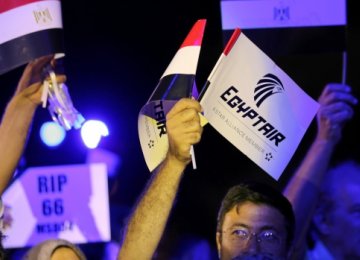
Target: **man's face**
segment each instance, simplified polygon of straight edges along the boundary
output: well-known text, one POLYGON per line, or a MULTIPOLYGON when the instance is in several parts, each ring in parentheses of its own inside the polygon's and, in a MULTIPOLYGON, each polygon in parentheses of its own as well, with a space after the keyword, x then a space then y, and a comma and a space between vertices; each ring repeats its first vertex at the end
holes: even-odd
POLYGON ((328 224, 329 229, 326 235, 331 244, 329 246, 330 250, 336 250, 346 259, 360 259, 360 187, 360 179, 357 180, 353 179, 350 181, 343 180, 344 184, 339 186, 336 194, 334 194, 335 200, 335 208, 330 214, 330 221, 328 224))
POLYGON ((222 260, 237 259, 285 259, 287 254, 286 245, 286 233, 284 216, 276 209, 270 206, 263 204, 255 204, 251 202, 245 202, 237 206, 233 207, 230 211, 225 214, 221 232, 217 232, 216 236, 218 251, 222 260))

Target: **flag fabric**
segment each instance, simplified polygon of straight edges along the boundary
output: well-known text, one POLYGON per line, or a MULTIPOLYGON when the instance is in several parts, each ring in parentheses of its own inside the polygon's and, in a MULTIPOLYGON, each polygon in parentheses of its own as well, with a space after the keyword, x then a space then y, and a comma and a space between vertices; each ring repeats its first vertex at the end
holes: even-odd
POLYGON ((347 19, 346 0, 290 0, 281 1, 277 0, 259 0, 255 1, 233 0, 233 1, 221 0, 221 18, 224 42, 226 43, 235 28, 241 28, 252 41, 261 49, 269 55, 282 54, 332 52, 340 52, 346 50, 346 27, 347 19), (271 44, 267 39, 271 38, 271 44))
POLYGON ((1 0, 0 6, 0 75, 27 63, 30 61, 40 57, 52 54, 57 58, 64 56, 63 30, 61 10, 61 2, 58 0, 1 0))
POLYGON ((168 141, 166 129, 166 114, 178 100, 184 97, 192 97, 197 98, 198 94, 195 82, 195 77, 206 21, 205 19, 200 19, 195 23, 177 52, 161 77, 158 84, 147 102, 140 111, 138 119, 138 133, 143 154, 147 165, 150 171, 153 171, 161 162, 164 158, 168 149, 168 141))
POLYGON ((230 142, 272 177, 278 179, 289 162, 319 108, 319 104, 309 96, 278 66, 237 28, 234 32, 218 61, 209 76, 204 88, 200 94, 200 102, 204 110, 204 115, 211 125, 230 142))

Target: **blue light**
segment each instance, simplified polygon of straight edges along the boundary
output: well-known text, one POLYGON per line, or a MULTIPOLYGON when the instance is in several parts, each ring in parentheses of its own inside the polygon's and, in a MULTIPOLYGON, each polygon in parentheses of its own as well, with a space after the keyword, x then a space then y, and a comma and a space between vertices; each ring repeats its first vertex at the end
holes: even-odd
POLYGON ((81 136, 84 143, 88 148, 93 149, 97 147, 100 141, 102 136, 108 136, 109 132, 107 126, 102 122, 98 120, 87 120, 83 125, 81 129, 81 136))
POLYGON ((63 141, 66 135, 65 131, 60 125, 55 122, 46 122, 41 126, 40 131, 40 136, 43 143, 50 147, 55 147, 61 144, 63 141))

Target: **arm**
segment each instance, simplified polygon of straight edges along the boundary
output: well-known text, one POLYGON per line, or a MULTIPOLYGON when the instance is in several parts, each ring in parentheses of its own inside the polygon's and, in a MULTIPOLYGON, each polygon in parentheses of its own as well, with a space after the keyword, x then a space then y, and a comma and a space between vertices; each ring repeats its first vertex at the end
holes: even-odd
POLYGON ((355 105, 357 101, 351 94, 351 90, 348 86, 339 84, 328 84, 324 89, 319 99, 320 108, 317 114, 317 133, 315 139, 298 169, 293 176, 285 188, 284 193, 292 204, 295 212, 297 229, 295 235, 295 248, 304 248, 306 235, 313 215, 319 193, 319 189, 327 169, 336 144, 340 141, 343 127, 346 122, 352 118, 353 112, 351 105, 355 105))
POLYGON ((167 121, 166 124, 169 143, 169 148, 166 157, 158 169, 154 172, 141 197, 127 225, 124 236, 124 240, 119 252, 118 259, 130 260, 134 259, 151 259, 161 239, 163 233, 184 171, 186 167, 191 160, 190 153, 190 147, 200 141, 202 130, 198 113, 201 111, 200 105, 197 101, 186 98, 179 100, 166 116, 167 121))
MULTIPOLYGON (((37 107, 41 102, 42 80, 42 71, 44 67, 51 62, 53 56, 46 56, 29 63, 26 67, 19 82, 14 95, 10 100, 6 107, 0 126, 0 156, 2 163, 0 169, 0 195, 2 194, 10 180, 17 166, 23 152, 26 142, 29 130, 37 107)), ((66 78, 62 76, 58 78, 59 82, 63 82, 66 78)))

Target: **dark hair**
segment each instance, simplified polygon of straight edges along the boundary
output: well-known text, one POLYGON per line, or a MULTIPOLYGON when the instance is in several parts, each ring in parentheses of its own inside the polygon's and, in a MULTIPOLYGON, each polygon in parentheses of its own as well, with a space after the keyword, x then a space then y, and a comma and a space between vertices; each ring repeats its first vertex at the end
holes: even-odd
POLYGON ((5 250, 2 244, 2 240, 0 243, 0 260, 6 259, 5 258, 5 254, 6 256, 5 251, 5 250))
POLYGON ((342 188, 344 183, 354 182, 356 179, 358 184, 360 173, 360 164, 354 160, 349 159, 339 162, 335 165, 328 169, 326 177, 322 183, 317 208, 320 208, 326 212, 333 210, 336 205, 336 201, 338 201, 338 191, 342 188))
POLYGON ((225 196, 222 201, 220 209, 218 213, 217 226, 217 231, 221 231, 225 215, 228 212, 235 206, 240 204, 244 202, 251 202, 257 204, 265 204, 273 207, 279 211, 284 217, 286 222, 287 240, 287 245, 289 249, 294 237, 295 223, 295 218, 292 206, 286 197, 278 190, 269 185, 261 183, 249 182, 234 186, 230 188, 225 196))
MULTIPOLYGON (((0 260, 6 259, 6 252, 4 247, 3 246, 3 241, 6 236, 0 231, 0 260)), ((1 202, 1 197, 0 200, 1 202)))

